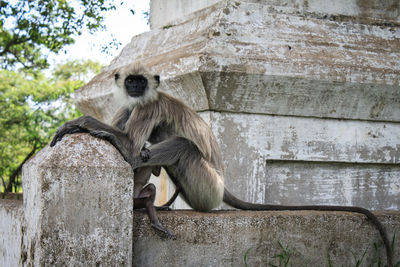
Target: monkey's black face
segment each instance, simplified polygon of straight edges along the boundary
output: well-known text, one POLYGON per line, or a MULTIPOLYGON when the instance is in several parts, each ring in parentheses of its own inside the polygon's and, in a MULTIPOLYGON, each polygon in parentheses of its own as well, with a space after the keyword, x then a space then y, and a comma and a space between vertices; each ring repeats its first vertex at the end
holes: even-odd
POLYGON ((139 97, 143 95, 147 87, 148 83, 147 79, 144 76, 140 75, 130 75, 128 76, 127 76, 124 82, 125 87, 129 96, 134 97, 139 97))

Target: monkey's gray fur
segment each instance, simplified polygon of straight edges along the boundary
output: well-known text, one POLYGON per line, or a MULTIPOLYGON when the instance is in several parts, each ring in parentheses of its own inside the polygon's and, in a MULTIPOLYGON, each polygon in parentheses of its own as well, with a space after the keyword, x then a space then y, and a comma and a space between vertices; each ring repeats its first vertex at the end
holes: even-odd
POLYGON ((66 123, 60 127, 52 141, 51 146, 55 145, 66 133, 89 132, 94 136, 108 140, 116 147, 135 171, 134 182, 134 208, 146 208, 153 227, 175 238, 158 220, 154 205, 155 189, 153 184, 147 185, 151 172, 158 175, 160 171, 160 166, 164 167, 183 199, 194 209, 200 211, 209 211, 219 206, 223 200, 227 204, 236 208, 248 210, 309 210, 332 211, 345 211, 361 213, 368 217, 380 232, 386 249, 388 266, 393 266, 391 246, 386 232, 377 217, 368 210, 358 207, 332 206, 286 206, 248 203, 238 199, 226 190, 224 186, 224 168, 222 158, 216 138, 209 127, 197 113, 180 101, 158 90, 159 84, 159 76, 152 75, 139 64, 133 64, 125 68, 117 70, 113 74, 117 87, 115 96, 122 105, 116 115, 111 126, 105 124, 89 116, 84 116, 66 123), (146 140, 152 144, 148 149, 144 147, 146 140))

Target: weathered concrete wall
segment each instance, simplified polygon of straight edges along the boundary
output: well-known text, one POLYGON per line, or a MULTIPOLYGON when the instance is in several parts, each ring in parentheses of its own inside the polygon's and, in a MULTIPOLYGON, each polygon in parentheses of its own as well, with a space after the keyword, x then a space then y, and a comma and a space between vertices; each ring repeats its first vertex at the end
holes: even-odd
POLYGON ((214 4, 220 0, 204 0, 200 1, 196 0, 171 0, 167 1, 159 0, 151 0, 150 3, 150 26, 153 30, 153 28, 167 27, 169 22, 180 18, 196 11, 214 4))
MULTIPOLYGON (((400 154, 400 36, 399 2, 394 0, 380 1, 337 1, 328 5, 321 0, 220 1, 210 6, 210 2, 190 6, 188 1, 175 1, 171 6, 160 0, 152 2, 152 16, 157 17, 152 31, 136 36, 100 75, 96 77, 78 93, 77 100, 83 112, 109 122, 118 105, 112 95, 114 86, 111 74, 116 68, 122 68, 133 61, 141 61, 162 78, 162 88, 202 113, 206 117, 218 139, 227 168, 227 186, 244 199, 256 202, 334 204, 360 205, 372 209, 399 209, 400 186, 398 181, 400 154), (181 6, 170 16, 177 5, 181 6)), ((173 191, 168 188, 163 194, 173 191)))
POLYGON ((21 251, 24 231, 23 220, 23 206, 21 200, 8 200, 0 199, 0 266, 20 266, 21 262, 21 251))
MULTIPOLYGON (((244 266, 244 258, 247 253, 247 266, 279 266, 279 258, 273 257, 283 253, 278 242, 283 245, 287 252, 291 251, 290 256, 289 266, 328 266, 329 257, 333 266, 356 266, 356 261, 362 259, 363 252, 367 251, 366 256, 361 266, 372 266, 380 258, 382 262, 386 262, 386 256, 378 231, 362 216, 349 213, 331 212, 261 212, 221 211, 209 213, 202 213, 190 211, 174 211, 170 212, 160 212, 160 220, 177 236, 177 240, 167 240, 159 237, 149 225, 144 213, 134 212, 134 223, 134 266, 244 266), (374 242, 379 246, 378 252, 374 248, 374 242)), ((399 212, 376 213, 391 235, 400 228, 400 216, 399 212)), ((399 238, 395 242, 395 262, 400 261, 399 238)))
MULTIPOLYGON (((366 17, 389 20, 400 21, 400 5, 398 0, 388 0, 384 1, 372 0, 335 0, 327 4, 326 0, 245 0, 245 2, 261 3, 263 4, 277 6, 286 10, 295 9, 300 12, 334 16, 349 16, 361 19, 366 17)), ((174 20, 181 18, 201 9, 209 6, 218 2, 218 0, 197 1, 191 0, 172 0, 168 1, 160 0, 151 0, 150 22, 151 28, 157 28, 164 27, 171 24, 174 20)))
POLYGON ((217 134, 227 167, 227 187, 238 195, 246 192, 247 200, 280 204, 311 204, 315 203, 326 204, 355 205, 367 207, 376 210, 384 210, 389 209, 400 210, 400 145, 400 127, 399 123, 358 121, 352 120, 330 120, 315 118, 303 118, 247 114, 213 113, 213 130, 217 134), (245 181, 237 178, 250 177, 245 181))
POLYGON ((114 147, 102 140, 94 138, 87 134, 76 134, 66 137, 53 148, 46 147, 24 165, 22 177, 24 196, 24 213, 26 224, 26 233, 23 244, 23 255, 26 255, 22 262, 24 266, 118 266, 131 265, 132 255, 133 171, 114 147))
POLYGON ((91 81, 78 95, 78 101, 83 109, 92 103, 91 109, 102 105, 102 101, 95 106, 89 99, 104 95, 108 102, 107 109, 96 115, 107 120, 111 112, 113 83, 110 74, 112 70, 138 60, 150 65, 154 71, 161 74, 167 90, 177 95, 198 110, 208 109, 221 111, 300 116, 309 116, 369 120, 398 121, 399 78, 399 41, 400 35, 397 23, 390 27, 376 25, 376 19, 366 20, 364 24, 342 19, 338 21, 327 18, 308 17, 303 14, 285 12, 277 6, 237 2, 237 6, 231 2, 222 2, 181 19, 180 23, 168 29, 156 29, 133 38, 131 42, 111 64, 105 68, 105 72, 91 81))

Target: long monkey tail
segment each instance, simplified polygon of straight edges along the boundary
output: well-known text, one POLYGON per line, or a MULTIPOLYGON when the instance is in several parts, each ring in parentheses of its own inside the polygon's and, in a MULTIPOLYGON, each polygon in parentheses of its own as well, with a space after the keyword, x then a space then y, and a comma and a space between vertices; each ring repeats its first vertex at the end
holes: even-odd
POLYGON ((294 206, 273 205, 263 204, 256 204, 243 201, 237 198, 233 195, 225 188, 224 191, 223 202, 235 208, 243 210, 254 210, 277 211, 281 211, 285 210, 289 211, 302 210, 327 211, 336 211, 353 212, 360 213, 364 215, 375 225, 379 232, 384 243, 386 251, 387 257, 387 261, 388 267, 393 267, 393 255, 390 243, 386 232, 382 224, 374 214, 368 210, 360 207, 346 206, 332 206, 316 205, 294 206))

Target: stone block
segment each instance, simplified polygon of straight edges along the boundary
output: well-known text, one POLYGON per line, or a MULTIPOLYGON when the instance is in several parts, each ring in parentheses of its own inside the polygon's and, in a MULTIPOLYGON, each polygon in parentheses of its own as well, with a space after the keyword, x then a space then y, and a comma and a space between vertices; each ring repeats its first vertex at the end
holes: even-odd
MULTIPOLYGON (((361 266, 375 266, 380 259, 383 266, 386 261, 386 256, 379 233, 375 228, 364 216, 352 213, 304 211, 289 212, 221 211, 206 213, 187 211, 159 212, 160 221, 177 236, 177 240, 162 239, 149 225, 146 215, 140 212, 134 212, 134 225, 135 231, 133 236, 134 248, 134 266, 226 266, 280 266, 278 255, 289 254, 284 260, 289 260, 288 266, 356 266, 356 261, 361 260, 366 252, 361 266), (374 248, 375 243, 378 249, 374 248)), ((400 226, 400 212, 378 212, 377 215, 388 231, 390 239, 400 226)), ((395 243, 395 263, 400 261, 399 239, 396 234, 395 243)))
POLYGON ((225 183, 227 188, 240 198, 253 202, 291 205, 300 204, 321 204, 356 205, 375 210, 400 210, 400 155, 400 124, 392 123, 343 120, 328 120, 316 118, 304 118, 248 114, 212 113, 211 120, 212 128, 219 142, 226 167, 225 183))
POLYGON ((132 257, 132 222, 133 200, 133 173, 130 167, 114 147, 102 140, 92 137, 88 134, 77 134, 67 136, 53 147, 46 147, 24 165, 22 175, 26 229, 23 245, 26 256, 22 264, 30 266, 59 266, 63 265, 76 266, 117 266, 131 265, 132 257))
MULTIPOLYGON (((140 61, 156 73, 160 74, 163 81, 163 89, 179 97, 195 109, 216 111, 348 119, 391 121, 399 121, 400 115, 399 101, 400 71, 400 27, 396 17, 386 21, 381 15, 362 16, 360 12, 355 15, 331 16, 327 13, 308 12, 296 4, 285 5, 278 1, 222 1, 175 20, 170 26, 153 30, 134 37, 131 41, 100 75, 96 77, 77 93, 78 105, 85 111, 107 121, 118 105, 113 99, 112 92, 113 88, 111 72, 135 61, 140 61), (86 105, 93 107, 98 112, 90 112, 86 105)), ((324 6, 312 0, 314 6, 324 6)), ((371 14, 382 14, 371 10, 371 14)), ((339 13, 339 9, 330 13, 339 13)))
MULTIPOLYGON (((348 16, 359 19, 368 18, 390 20, 400 22, 400 6, 397 0, 387 0, 383 1, 369 0, 365 1, 349 0, 337 0, 326 4, 326 0, 247 0, 239 2, 259 3, 277 6, 283 9, 288 10, 294 9, 298 12, 309 14, 328 16, 348 16)), ((207 7, 218 2, 218 0, 205 0, 201 1, 189 0, 172 0, 168 1, 160 0, 151 0, 150 22, 151 28, 159 28, 164 27, 172 23, 173 21, 188 15, 194 12, 207 7)))
POLYGON ((183 17, 201 9, 207 7, 216 3, 221 0, 204 0, 200 1, 194 0, 174 0, 170 1, 156 0, 152 0, 150 3, 150 25, 151 29, 164 27, 168 27, 168 23, 175 20, 183 17))

